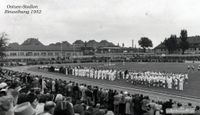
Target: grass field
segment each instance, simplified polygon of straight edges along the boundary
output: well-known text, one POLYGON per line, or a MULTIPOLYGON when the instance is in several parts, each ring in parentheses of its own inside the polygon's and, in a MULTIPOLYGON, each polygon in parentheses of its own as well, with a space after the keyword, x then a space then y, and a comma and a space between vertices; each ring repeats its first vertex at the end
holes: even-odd
MULTIPOLYGON (((69 64, 72 65, 80 65, 98 67, 96 66, 102 67, 119 69, 123 69, 123 70, 127 69, 131 71, 148 71, 146 70, 153 71, 167 72, 182 73, 188 73, 189 77, 189 79, 188 84, 184 86, 184 90, 183 91, 179 91, 175 90, 162 88, 152 87, 149 88, 145 86, 135 86, 130 83, 126 83, 126 81, 122 80, 111 81, 103 80, 97 80, 99 81, 97 82, 107 83, 115 85, 125 86, 149 90, 160 92, 167 93, 189 97, 200 98, 200 71, 197 71, 197 68, 199 64, 194 64, 176 63, 131 63, 125 62, 127 63, 111 63, 109 67, 108 64, 109 63, 103 63, 77 64, 69 64), (188 72, 187 67, 189 65, 194 65, 195 69, 195 71, 192 71, 188 72)), ((97 81, 96 79, 85 78, 81 78, 77 77, 79 79, 84 79, 90 80, 97 81)), ((31 68, 30 70, 37 71, 39 71, 35 68, 31 68)), ((73 76, 66 76, 69 77, 75 77, 73 76)), ((68 65, 67 63, 66 65, 68 65)))

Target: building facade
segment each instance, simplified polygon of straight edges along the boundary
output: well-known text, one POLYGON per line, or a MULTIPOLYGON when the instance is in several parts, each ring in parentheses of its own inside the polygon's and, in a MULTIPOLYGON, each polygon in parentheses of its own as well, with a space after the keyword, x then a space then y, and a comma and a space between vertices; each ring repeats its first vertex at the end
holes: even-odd
POLYGON ((8 50, 4 53, 6 54, 6 59, 51 59, 55 58, 53 59, 60 58, 68 58, 74 56, 81 56, 82 54, 82 52, 80 51, 72 51, 68 50, 58 51, 47 51, 49 50, 44 51, 46 50, 34 51, 29 50, 25 51, 21 50, 20 51, 12 50, 8 50))
POLYGON ((67 43, 64 42, 60 43, 52 44, 48 45, 44 45, 36 39, 34 38, 30 38, 30 39, 25 40, 23 44, 19 45, 16 43, 8 45, 5 52, 6 56, 6 59, 51 59, 64 58, 68 58, 74 56, 79 56, 83 55, 82 51, 78 49, 75 48, 67 43))

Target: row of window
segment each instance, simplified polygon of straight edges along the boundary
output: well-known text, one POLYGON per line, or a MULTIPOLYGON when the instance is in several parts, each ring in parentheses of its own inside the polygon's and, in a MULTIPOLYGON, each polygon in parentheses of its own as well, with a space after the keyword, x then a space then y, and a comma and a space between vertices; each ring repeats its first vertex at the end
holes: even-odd
POLYGON ((71 56, 75 55, 76 56, 81 54, 78 52, 63 52, 62 54, 58 52, 10 52, 5 54, 8 56, 62 56, 60 55, 65 56, 71 56))

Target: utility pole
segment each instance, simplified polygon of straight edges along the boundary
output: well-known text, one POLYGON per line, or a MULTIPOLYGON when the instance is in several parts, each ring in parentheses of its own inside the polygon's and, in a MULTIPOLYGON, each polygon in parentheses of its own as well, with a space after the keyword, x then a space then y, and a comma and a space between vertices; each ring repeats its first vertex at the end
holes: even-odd
POLYGON ((61 58, 63 57, 63 53, 62 55, 63 50, 62 43, 64 42, 61 42, 61 58))
POLYGON ((134 48, 134 38, 132 41, 132 48, 134 48))
POLYGON ((73 45, 73 59, 75 57, 75 53, 74 44, 73 45))

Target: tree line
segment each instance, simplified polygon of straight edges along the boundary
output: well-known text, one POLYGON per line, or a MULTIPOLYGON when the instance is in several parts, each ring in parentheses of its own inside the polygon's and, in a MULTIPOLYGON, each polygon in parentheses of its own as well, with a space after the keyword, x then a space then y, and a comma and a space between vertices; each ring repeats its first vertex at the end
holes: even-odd
POLYGON ((163 43, 167 50, 168 50, 169 54, 174 53, 174 51, 180 50, 181 49, 183 55, 185 52, 189 47, 189 42, 187 41, 188 37, 187 30, 183 29, 184 30, 181 30, 179 39, 176 35, 172 35, 167 39, 165 39, 163 43))
MULTIPOLYGON (((160 44, 164 44, 165 48, 168 50, 169 54, 174 53, 174 51, 176 51, 180 49, 181 49, 183 55, 185 52, 189 47, 189 42, 187 41, 188 37, 187 30, 183 29, 184 30, 181 30, 179 39, 175 34, 174 36, 173 33, 170 37, 165 39, 163 43, 160 44)), ((138 42, 138 43, 144 50, 145 53, 146 49, 146 48, 151 47, 153 47, 152 41, 147 37, 141 37, 141 38, 138 42)))

